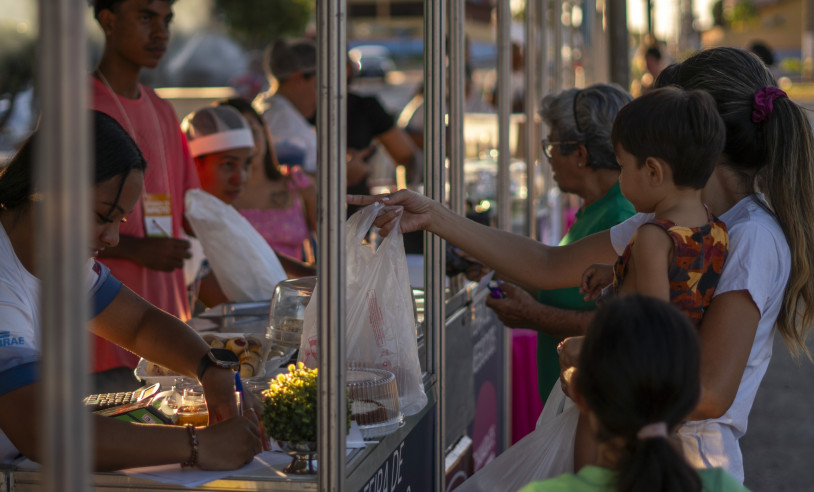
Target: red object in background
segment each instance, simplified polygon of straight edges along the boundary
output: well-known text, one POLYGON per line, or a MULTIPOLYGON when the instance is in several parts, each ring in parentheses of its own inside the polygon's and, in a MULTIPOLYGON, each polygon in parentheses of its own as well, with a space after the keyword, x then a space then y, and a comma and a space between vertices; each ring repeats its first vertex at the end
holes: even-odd
POLYGON ((539 394, 536 357, 537 347, 537 334, 534 330, 518 329, 512 329, 512 399, 511 444, 515 443, 524 437, 534 429, 543 407, 539 394))

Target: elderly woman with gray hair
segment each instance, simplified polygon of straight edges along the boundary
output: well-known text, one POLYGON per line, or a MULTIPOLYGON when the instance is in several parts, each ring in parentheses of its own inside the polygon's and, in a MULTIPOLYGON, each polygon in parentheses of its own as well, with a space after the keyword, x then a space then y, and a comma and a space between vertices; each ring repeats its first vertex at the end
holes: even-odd
MULTIPOLYGON (((561 191, 575 194, 583 200, 575 221, 559 244, 565 245, 594 233, 608 229, 635 214, 635 208, 622 196, 618 182, 620 171, 610 139, 612 125, 617 112, 633 98, 616 85, 598 84, 582 89, 570 89, 544 97, 539 113, 549 128, 548 137, 541 142, 543 151, 552 167, 553 175, 561 191)), ((524 289, 509 283, 504 283, 501 288, 507 296, 502 299, 487 298, 487 305, 493 309, 507 327, 532 329, 538 332, 537 349, 537 381, 541 401, 545 401, 558 378, 560 371, 556 346, 565 337, 584 334, 595 303, 584 301, 578 287, 537 291, 537 301, 524 289)))

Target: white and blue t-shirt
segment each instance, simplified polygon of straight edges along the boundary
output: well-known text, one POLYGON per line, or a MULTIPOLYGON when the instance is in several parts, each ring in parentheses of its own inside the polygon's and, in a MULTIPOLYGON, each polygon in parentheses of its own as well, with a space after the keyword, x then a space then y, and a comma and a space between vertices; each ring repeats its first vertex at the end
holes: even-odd
MULTIPOLYGON (((41 356, 40 312, 39 308, 40 294, 40 281, 24 267, 15 254, 11 243, 2 225, 0 225, 0 396, 35 382, 39 379, 39 363, 41 356)), ((121 290, 122 284, 111 275, 107 267, 91 259, 88 263, 87 284, 93 301, 92 316, 96 316, 106 308, 121 290)), ((0 462, 5 463, 15 458, 20 454, 0 428, 0 462)))

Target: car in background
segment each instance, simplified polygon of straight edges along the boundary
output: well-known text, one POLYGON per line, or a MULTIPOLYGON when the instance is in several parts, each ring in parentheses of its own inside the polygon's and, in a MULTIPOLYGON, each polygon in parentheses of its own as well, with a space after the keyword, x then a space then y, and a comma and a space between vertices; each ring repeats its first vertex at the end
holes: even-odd
POLYGON ((350 59, 355 65, 356 76, 360 78, 385 79, 388 73, 395 70, 395 65, 389 51, 386 47, 379 45, 359 45, 350 50, 349 55, 350 59))

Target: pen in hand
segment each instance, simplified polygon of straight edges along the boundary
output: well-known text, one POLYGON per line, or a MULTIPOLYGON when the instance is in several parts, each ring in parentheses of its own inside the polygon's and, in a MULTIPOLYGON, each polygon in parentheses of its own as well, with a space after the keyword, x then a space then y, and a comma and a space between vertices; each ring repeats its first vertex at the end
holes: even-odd
POLYGON ((244 403, 244 392, 239 372, 235 371, 235 393, 237 398, 238 404, 238 412, 241 417, 244 413, 243 409, 244 403))

